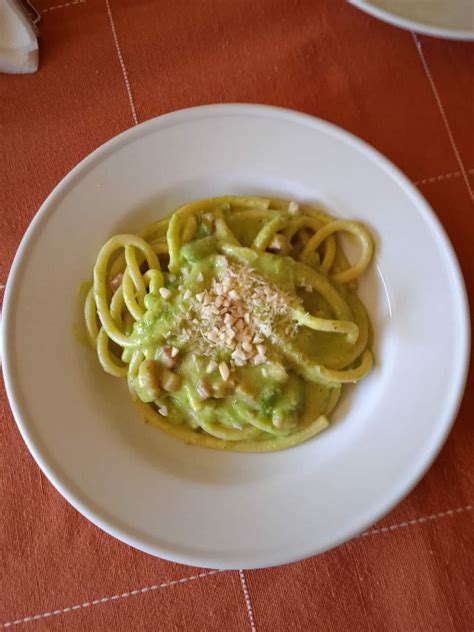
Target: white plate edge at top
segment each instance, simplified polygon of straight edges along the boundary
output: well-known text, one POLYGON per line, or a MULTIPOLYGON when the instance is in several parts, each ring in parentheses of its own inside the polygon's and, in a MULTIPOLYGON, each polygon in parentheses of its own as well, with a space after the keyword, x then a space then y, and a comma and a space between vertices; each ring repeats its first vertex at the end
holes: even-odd
POLYGON ((444 39, 448 39, 464 41, 474 41, 474 29, 466 30, 432 25, 408 18, 372 4, 366 0, 346 0, 352 5, 357 8, 374 17, 392 25, 407 30, 412 31, 433 37, 439 37, 444 39))

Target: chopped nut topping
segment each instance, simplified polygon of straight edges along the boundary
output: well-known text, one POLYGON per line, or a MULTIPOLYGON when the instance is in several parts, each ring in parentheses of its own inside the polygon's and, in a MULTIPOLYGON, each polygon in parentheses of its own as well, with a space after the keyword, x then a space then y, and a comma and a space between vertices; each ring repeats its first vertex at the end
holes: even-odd
POLYGON ((286 237, 280 234, 276 234, 268 246, 268 249, 277 252, 282 255, 286 255, 290 253, 291 245, 286 237))
POLYGON ((159 397, 161 388, 159 371, 157 363, 150 359, 145 359, 140 364, 138 370, 138 379, 142 386, 146 389, 153 399, 159 397))
POLYGON ((165 301, 167 299, 171 296, 171 292, 168 288, 162 287, 160 289, 159 287, 159 292, 163 299, 164 297, 165 301))
POLYGON ((299 211, 299 204, 294 201, 291 201, 289 204, 288 208, 288 212, 293 215, 296 215, 299 211))
POLYGON ((162 350, 160 355, 160 359, 162 363, 165 367, 170 368, 174 367, 177 361, 176 356, 177 355, 173 356, 172 351, 172 347, 168 346, 164 346, 162 350))
POLYGON ((276 332, 280 331, 292 336, 296 331, 298 326, 291 317, 290 309, 301 304, 301 300, 288 294, 260 275, 248 265, 241 265, 224 259, 225 264, 219 274, 219 278, 213 278, 209 286, 194 296, 190 296, 189 307, 185 308, 185 327, 182 333, 184 343, 191 343, 193 352, 217 359, 223 351, 231 354, 230 366, 244 366, 258 355, 257 363, 266 362, 266 348, 263 344, 266 339, 274 342, 276 332))
POLYGON ((211 360, 208 365, 206 371, 209 375, 210 374, 215 371, 218 367, 218 363, 213 360, 211 360))
POLYGON ((163 372, 161 379, 161 384, 163 389, 169 392, 173 392, 178 390, 181 385, 181 380, 180 376, 173 372, 166 369, 163 372))
POLYGON ((252 362, 255 366, 262 364, 266 361, 266 357, 260 354, 257 354, 257 355, 253 357, 252 362))
POLYGON ((222 361, 219 365, 219 371, 221 376, 224 381, 227 381, 229 377, 230 373, 230 371, 226 363, 222 361))
POLYGON ((208 399, 211 395, 211 390, 208 384, 205 380, 202 379, 198 381, 196 385, 196 389, 200 398, 204 400, 208 399))

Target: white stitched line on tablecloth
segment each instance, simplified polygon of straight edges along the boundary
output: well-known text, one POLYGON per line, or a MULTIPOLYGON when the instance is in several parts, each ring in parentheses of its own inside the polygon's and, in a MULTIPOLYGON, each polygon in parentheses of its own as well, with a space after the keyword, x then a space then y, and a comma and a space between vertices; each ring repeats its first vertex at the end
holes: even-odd
POLYGON ((412 33, 413 39, 426 74, 430 83, 432 90, 443 120, 454 152, 455 156, 460 168, 461 173, 466 184, 470 197, 474 202, 474 194, 469 181, 464 165, 460 156, 459 151, 454 139, 447 117, 431 72, 425 57, 421 43, 416 34, 412 33))
POLYGON ((1 283, 0 284, 0 290, 4 289, 5 287, 5 285, 1 283))
MULTIPOLYGON (((14 620, 0 624, 0 628, 6 628, 17 625, 86 608, 120 599, 123 599, 163 588, 185 583, 213 575, 222 572, 227 572, 224 570, 212 570, 200 574, 166 582, 161 584, 144 587, 127 592, 86 602, 72 606, 14 620)), ((398 529, 405 528, 414 525, 419 524, 462 513, 472 511, 473 505, 467 505, 467 506, 441 512, 403 522, 385 527, 370 530, 362 533, 360 537, 385 533, 389 533, 398 529)), ((251 632, 256 632, 255 619, 244 571, 239 569, 239 574, 242 588, 247 609, 251 632)))
POLYGON ((51 11, 53 11, 59 9, 77 5, 79 4, 83 4, 87 1, 85 0, 73 0, 73 1, 54 6, 46 8, 41 10, 41 13, 45 13, 51 11))
POLYGON ((121 50, 119 45, 118 38, 109 1, 110 0, 105 0, 113 37, 119 60, 125 84, 129 102, 131 109, 132 113, 132 117, 135 125, 139 124, 136 112, 128 76, 121 50))
POLYGON ((200 574, 182 578, 178 580, 174 580, 155 585, 143 587, 142 588, 103 598, 61 609, 57 609, 52 611, 30 616, 0 624, 0 627, 5 628, 17 625, 66 613, 117 600, 122 599, 167 587, 185 583, 213 575, 225 571, 216 570, 200 573, 200 574))
POLYGON ((465 512, 468 512, 472 510, 472 505, 467 505, 467 506, 430 515, 403 522, 385 527, 370 530, 362 533, 360 537, 366 537, 370 535, 382 534, 383 533, 388 533, 401 528, 406 528, 410 526, 436 520, 442 518, 465 512))
MULTIPOLYGON (((454 172, 444 174, 423 179, 418 181, 414 181, 415 186, 419 186, 440 181, 447 179, 456 178, 462 176, 462 174, 459 170, 454 172)), ((474 168, 472 168, 467 170, 467 173, 474 174, 474 168)))
POLYGON ((441 175, 430 177, 419 181, 415 181, 414 183, 417 187, 418 186, 439 181, 446 180, 444 179, 456 178, 462 175, 460 171, 455 171, 457 172, 453 172, 441 175))
POLYGON ((245 602, 247 610, 251 631, 252 632, 257 632, 254 614, 246 580, 245 574, 243 570, 239 570, 239 574, 245 602))

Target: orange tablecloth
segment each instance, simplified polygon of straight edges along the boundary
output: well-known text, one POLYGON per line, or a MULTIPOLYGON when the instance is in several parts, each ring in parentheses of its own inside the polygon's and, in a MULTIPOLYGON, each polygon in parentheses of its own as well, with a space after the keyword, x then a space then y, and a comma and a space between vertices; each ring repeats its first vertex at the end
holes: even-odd
MULTIPOLYGON (((0 283, 4 285, 19 240, 47 193, 81 158, 105 141, 135 123, 178 108, 213 102, 258 102, 290 107, 333 121, 373 144, 404 170, 426 196, 446 228, 458 254, 472 301, 474 294, 474 141, 474 45, 419 37, 374 20, 340 0, 161 0, 58 0, 32 0, 42 13, 40 72, 30 76, 0 76, 0 283)), ((474 629, 474 536, 472 507, 474 495, 474 392, 472 375, 454 429, 438 460, 410 496, 370 531, 335 550, 302 562, 270 570, 213 572, 168 563, 136 551, 99 531, 68 505, 43 476, 26 449, 15 426, 3 389, 0 393, 1 520, 0 525, 0 622, 6 628, 41 630, 190 630, 263 631, 310 630, 466 631, 474 629)))

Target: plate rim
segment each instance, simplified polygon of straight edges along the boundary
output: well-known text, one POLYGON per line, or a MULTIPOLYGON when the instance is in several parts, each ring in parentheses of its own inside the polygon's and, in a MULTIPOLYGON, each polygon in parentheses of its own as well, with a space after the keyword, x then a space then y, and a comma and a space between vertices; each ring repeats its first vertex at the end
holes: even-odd
POLYGON ((469 30, 452 28, 432 25, 422 22, 401 16, 388 10, 369 3, 365 0, 348 0, 350 4, 368 14, 396 27, 434 37, 439 37, 445 39, 464 41, 474 41, 474 28, 469 30))
POLYGON ((103 531, 134 548, 169 561, 205 568, 242 569, 264 568, 299 561, 327 551, 357 536, 385 515, 413 489, 429 469, 442 448, 455 421, 465 388, 469 365, 470 331, 470 319, 466 288, 459 263, 453 247, 442 224, 428 203, 415 186, 399 168, 374 147, 345 129, 317 117, 289 109, 259 104, 215 104, 185 108, 155 117, 124 131, 102 144, 79 162, 53 189, 43 202, 30 223, 21 240, 9 272, 4 295, 1 344, 3 359, 3 373, 6 392, 16 425, 34 460, 54 487, 75 509, 103 531), (15 287, 21 284, 21 271, 31 243, 37 238, 50 215, 57 211, 57 203, 84 171, 123 145, 137 140, 143 135, 185 121, 225 115, 243 115, 266 118, 271 117, 317 129, 357 148, 367 157, 376 160, 378 166, 390 174, 401 188, 410 195, 418 211, 431 226, 436 236, 441 239, 453 278, 457 282, 452 292, 460 306, 461 343, 464 351, 458 362, 455 386, 450 389, 451 405, 437 432, 430 437, 430 443, 423 453, 423 458, 414 463, 410 475, 400 476, 396 489, 384 503, 368 516, 362 511, 356 527, 345 528, 326 545, 306 547, 305 553, 295 555, 285 551, 271 560, 256 564, 245 561, 245 552, 221 564, 215 559, 180 552, 180 546, 164 548, 151 543, 151 537, 140 537, 135 528, 118 526, 101 508, 91 507, 86 498, 75 492, 75 484, 48 462, 48 454, 35 441, 35 424, 22 413, 23 404, 12 371, 15 361, 10 332, 14 329, 15 287))

